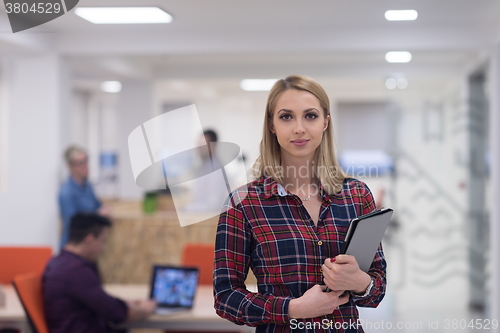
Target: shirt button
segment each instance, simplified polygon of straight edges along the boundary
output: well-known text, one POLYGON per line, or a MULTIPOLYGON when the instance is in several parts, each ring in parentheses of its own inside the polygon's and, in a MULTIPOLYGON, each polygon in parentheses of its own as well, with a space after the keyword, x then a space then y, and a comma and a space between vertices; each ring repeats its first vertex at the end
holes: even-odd
POLYGON ((324 243, 321 241, 322 240, 318 241, 318 245, 320 245, 320 246, 324 243))

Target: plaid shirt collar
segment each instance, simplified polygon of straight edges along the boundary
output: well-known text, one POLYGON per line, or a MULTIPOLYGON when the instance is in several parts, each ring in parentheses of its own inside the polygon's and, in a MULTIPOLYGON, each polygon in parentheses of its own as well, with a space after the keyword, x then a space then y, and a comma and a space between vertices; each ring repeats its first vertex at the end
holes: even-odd
MULTIPOLYGON (((263 180, 264 194, 264 198, 268 199, 273 196, 286 196, 292 194, 288 191, 279 183, 270 176, 262 176, 261 181, 263 180)), ((321 183, 319 193, 323 200, 329 202, 327 203, 332 203, 332 200, 324 189, 323 185, 321 183)))

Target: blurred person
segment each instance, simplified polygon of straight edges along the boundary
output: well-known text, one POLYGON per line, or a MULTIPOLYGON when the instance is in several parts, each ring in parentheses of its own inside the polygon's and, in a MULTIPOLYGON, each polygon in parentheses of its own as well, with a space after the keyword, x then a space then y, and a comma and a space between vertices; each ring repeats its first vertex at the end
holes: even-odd
POLYGON ((66 181, 61 185, 58 198, 61 217, 62 219, 62 232, 60 244, 61 248, 67 243, 69 236, 69 226, 71 218, 78 212, 94 212, 104 216, 109 216, 109 209, 103 205, 96 197, 92 186, 88 179, 89 168, 88 167, 88 155, 84 149, 76 146, 70 146, 65 150, 64 157, 70 171, 70 175, 66 181))
POLYGON ((330 332, 364 332, 359 323, 358 307, 377 307, 385 295, 386 285, 386 261, 380 244, 368 273, 361 271, 354 256, 339 254, 351 219, 375 210, 375 204, 371 191, 364 182, 346 176, 340 168, 335 155, 328 95, 317 82, 308 77, 295 75, 277 81, 269 93, 265 114, 263 136, 260 145, 260 155, 253 167, 256 179, 230 193, 219 219, 216 236, 214 270, 214 306, 218 315, 240 325, 257 326, 256 332, 330 332), (258 292, 250 292, 244 283, 250 267, 257 279, 258 292))
POLYGON ((222 163, 217 155, 217 150, 218 134, 213 130, 207 128, 200 137, 198 143, 198 152, 201 160, 201 164, 195 172, 195 180, 193 188, 191 190, 191 199, 189 203, 182 208, 186 211, 214 211, 219 213, 225 198, 228 193, 226 184, 217 182, 215 178, 200 178, 203 176, 208 175, 222 168, 222 163), (210 195, 206 195, 206 189, 210 189, 210 195))
POLYGON ((217 133, 213 130, 211 129, 207 129, 209 130, 204 130, 203 135, 200 137, 199 141, 199 145, 207 144, 208 150, 200 150, 200 154, 204 160, 209 160, 210 156, 211 156, 215 159, 217 159, 216 152, 217 147, 216 143, 218 142, 218 137, 217 133))
POLYGON ((69 242, 64 246, 59 255, 51 259, 45 269, 42 282, 43 299, 46 320, 50 333, 86 333, 90 332, 97 333, 114 332, 108 325, 143 319, 152 314, 156 307, 156 302, 149 300, 123 301, 109 295, 103 290, 97 268, 96 261, 104 246, 109 235, 111 224, 110 220, 103 216, 93 213, 78 213, 71 218, 69 242))

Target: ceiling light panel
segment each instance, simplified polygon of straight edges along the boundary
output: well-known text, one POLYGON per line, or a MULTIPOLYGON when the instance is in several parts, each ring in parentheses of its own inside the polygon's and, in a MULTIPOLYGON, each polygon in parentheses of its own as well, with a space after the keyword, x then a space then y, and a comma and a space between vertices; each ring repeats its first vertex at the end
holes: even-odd
POLYGON ((245 79, 240 82, 240 86, 243 90, 248 91, 269 91, 277 80, 278 79, 245 79))
POLYGON ((405 21, 416 20, 418 16, 418 12, 415 10, 389 10, 385 12, 385 18, 389 21, 405 21))
POLYGON ((95 24, 143 24, 166 23, 170 23, 173 17, 158 7, 77 7, 75 10, 75 14, 95 24))
POLYGON ((117 81, 103 81, 105 82, 101 82, 100 87, 103 92, 113 93, 117 93, 121 91, 122 87, 121 82, 117 81))
POLYGON ((386 61, 390 63, 407 63, 411 61, 412 57, 411 53, 406 51, 394 51, 390 52, 387 52, 385 56, 386 61))

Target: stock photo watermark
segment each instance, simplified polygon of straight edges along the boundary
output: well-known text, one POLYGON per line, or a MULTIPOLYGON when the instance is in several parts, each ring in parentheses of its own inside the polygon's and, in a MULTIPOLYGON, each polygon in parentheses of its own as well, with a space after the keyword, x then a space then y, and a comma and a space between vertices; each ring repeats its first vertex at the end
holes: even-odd
POLYGON ((360 319, 348 321, 336 321, 324 318, 321 322, 303 322, 293 318, 290 322, 290 326, 291 330, 318 329, 334 329, 338 330, 343 329, 353 329, 357 330, 361 328, 372 330, 426 330, 450 330, 454 331, 461 330, 498 330, 499 324, 497 319, 437 319, 425 321, 400 321, 396 322, 388 321, 371 321, 360 319))
POLYGON ((147 121, 132 131, 129 136, 128 141, 130 160, 135 181, 137 186, 150 191, 168 189, 172 197, 176 212, 181 226, 187 226, 217 216, 224 211, 224 204, 230 192, 247 184, 246 170, 242 162, 242 152, 238 145, 228 142, 212 142, 200 141, 195 138, 204 132, 195 104, 167 112, 147 121), (194 167, 198 161, 199 168, 194 167))
POLYGON ((4 0, 5 9, 8 16, 12 31, 14 33, 26 30, 43 24, 53 20, 65 14, 74 8, 78 4, 79 0, 9 0, 4 0))

